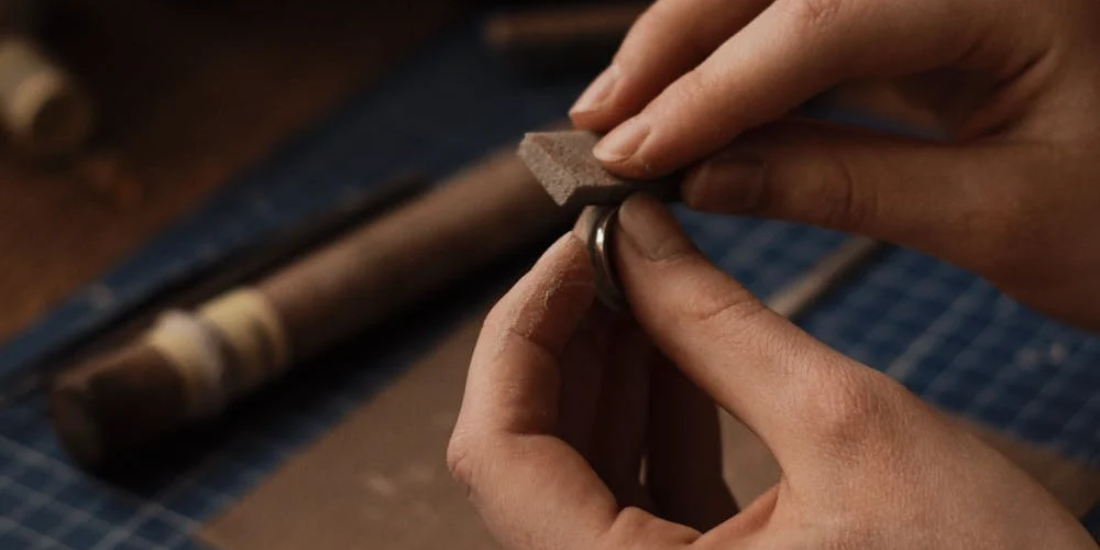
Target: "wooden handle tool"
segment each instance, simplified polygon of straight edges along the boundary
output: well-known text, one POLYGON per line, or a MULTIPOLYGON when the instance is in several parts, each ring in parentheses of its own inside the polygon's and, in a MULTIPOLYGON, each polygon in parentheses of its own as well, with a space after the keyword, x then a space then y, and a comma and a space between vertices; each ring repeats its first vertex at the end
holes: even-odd
POLYGON ((130 456, 179 426, 216 416, 229 403, 333 343, 401 314, 464 276, 565 229, 574 213, 554 204, 511 150, 498 154, 299 261, 250 286, 236 288, 190 311, 167 311, 150 330, 120 348, 59 375, 51 392, 51 409, 57 433, 69 454, 84 467, 95 469, 118 457, 130 456))
POLYGON ((483 35, 488 45, 510 65, 521 72, 542 75, 588 72, 600 69, 607 65, 621 42, 634 22, 648 6, 644 3, 608 3, 602 4, 546 8, 539 10, 497 13, 487 18, 483 27, 483 35))

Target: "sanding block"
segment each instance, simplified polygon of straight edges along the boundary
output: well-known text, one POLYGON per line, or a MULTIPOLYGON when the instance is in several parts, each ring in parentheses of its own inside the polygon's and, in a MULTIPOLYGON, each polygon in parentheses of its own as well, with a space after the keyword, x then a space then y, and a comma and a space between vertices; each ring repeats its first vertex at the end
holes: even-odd
POLYGON ((613 175, 604 168, 592 153, 592 149, 599 140, 599 136, 591 131, 569 131, 539 132, 527 133, 519 146, 518 155, 556 203, 561 206, 572 207, 621 203, 629 195, 636 192, 645 192, 663 200, 672 201, 679 199, 679 178, 672 177, 650 180, 632 180, 613 175))

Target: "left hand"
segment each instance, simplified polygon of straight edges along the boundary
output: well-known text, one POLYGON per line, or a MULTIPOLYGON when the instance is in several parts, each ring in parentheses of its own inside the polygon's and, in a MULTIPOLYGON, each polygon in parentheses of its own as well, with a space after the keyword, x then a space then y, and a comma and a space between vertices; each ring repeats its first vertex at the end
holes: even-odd
POLYGON ((487 431, 497 430, 553 434, 552 438, 530 438, 528 450, 493 447, 503 454, 523 455, 531 462, 516 469, 504 462, 478 480, 490 483, 514 511, 521 501, 533 501, 547 515, 569 511, 541 488, 524 495, 525 485, 513 481, 522 477, 536 484, 559 485, 553 493, 568 501, 596 487, 618 504, 659 511, 666 517, 704 531, 735 514, 736 505, 723 480, 717 409, 712 400, 679 373, 631 318, 611 312, 594 299, 593 272, 579 237, 565 236, 546 255, 539 265, 497 306, 487 320, 478 347, 479 367, 471 371, 459 429, 452 445, 452 465, 460 471, 471 465, 462 449, 474 445, 487 431), (645 456, 645 480, 638 477, 645 456), (584 478, 584 488, 572 475, 584 478))

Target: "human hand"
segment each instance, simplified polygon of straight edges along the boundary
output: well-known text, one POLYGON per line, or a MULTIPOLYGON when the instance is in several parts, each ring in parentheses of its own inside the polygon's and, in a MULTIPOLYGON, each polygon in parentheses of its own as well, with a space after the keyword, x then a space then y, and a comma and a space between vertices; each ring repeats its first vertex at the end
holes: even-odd
POLYGON ((1092 0, 1056 0, 1052 2, 969 0, 659 0, 635 23, 609 69, 595 81, 570 113, 577 128, 610 132, 594 150, 610 171, 639 178, 663 175, 704 161, 687 172, 681 192, 688 205, 703 210, 779 218, 855 232, 916 248, 979 273, 1006 292, 1047 314, 1100 331, 1100 246, 1100 109, 1100 4, 1092 0), (913 101, 943 115, 955 139, 941 144, 893 137, 818 123, 778 119, 806 100, 834 86, 869 79, 890 79, 913 101))
POLYGON ((747 290, 712 266, 694 249, 663 206, 649 199, 633 197, 622 206, 616 240, 619 273, 635 319, 615 318, 593 305, 594 277, 581 239, 566 235, 490 312, 474 353, 461 412, 448 451, 448 464, 497 539, 513 550, 656 548, 891 548, 1096 549, 1089 535, 1052 497, 1006 459, 936 413, 888 377, 831 350, 755 300, 747 290), (772 450, 783 472, 781 482, 736 515, 721 477, 713 399, 743 422, 772 450), (646 478, 638 480, 644 454, 646 478))

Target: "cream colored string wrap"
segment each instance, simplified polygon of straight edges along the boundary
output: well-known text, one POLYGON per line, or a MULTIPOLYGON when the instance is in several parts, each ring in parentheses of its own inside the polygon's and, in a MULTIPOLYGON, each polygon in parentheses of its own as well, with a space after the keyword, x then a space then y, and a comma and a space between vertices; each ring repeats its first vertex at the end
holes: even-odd
POLYGON ((252 287, 232 291, 205 304, 194 313, 178 310, 165 312, 146 336, 146 343, 163 355, 179 373, 184 382, 187 413, 189 417, 198 418, 210 416, 220 411, 233 395, 247 392, 286 369, 290 362, 291 352, 285 328, 269 299, 252 287))

